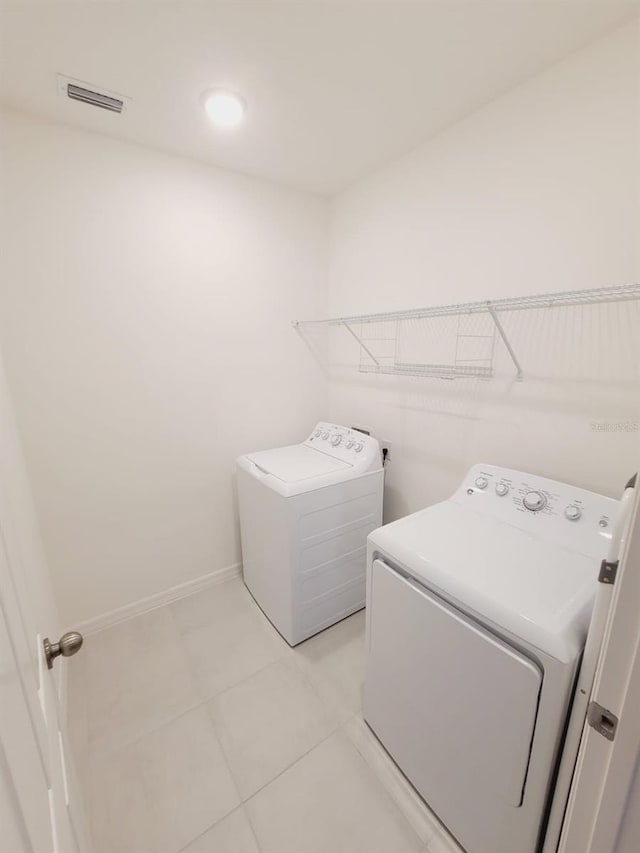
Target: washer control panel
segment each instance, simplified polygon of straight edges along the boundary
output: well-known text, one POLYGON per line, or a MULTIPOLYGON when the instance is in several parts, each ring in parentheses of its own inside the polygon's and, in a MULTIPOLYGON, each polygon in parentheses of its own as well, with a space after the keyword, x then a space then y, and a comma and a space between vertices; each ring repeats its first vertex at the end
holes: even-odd
POLYGON ((487 465, 478 465, 471 468, 453 499, 469 508, 494 517, 516 526, 535 531, 536 535, 545 535, 577 550, 604 554, 618 506, 618 500, 560 482, 514 470, 487 465))
POLYGON ((315 426, 305 444, 315 449, 352 464, 358 463, 358 467, 378 468, 382 466, 381 450, 378 442, 375 438, 348 427, 322 422, 315 426))

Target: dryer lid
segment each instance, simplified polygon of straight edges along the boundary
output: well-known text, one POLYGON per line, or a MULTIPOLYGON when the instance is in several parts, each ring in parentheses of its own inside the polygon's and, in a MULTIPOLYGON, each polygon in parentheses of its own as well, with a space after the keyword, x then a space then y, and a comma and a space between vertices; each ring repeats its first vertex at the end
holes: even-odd
POLYGON ((507 631, 560 661, 569 662, 575 660, 582 650, 588 627, 597 581, 599 561, 543 539, 525 530, 466 508, 452 501, 445 501, 380 528, 369 535, 369 542, 373 552, 385 554, 389 560, 459 608, 507 631))
POLYGON ((338 472, 345 472, 352 468, 351 464, 304 445, 294 445, 248 454, 247 458, 264 473, 269 474, 286 483, 293 483, 338 472))

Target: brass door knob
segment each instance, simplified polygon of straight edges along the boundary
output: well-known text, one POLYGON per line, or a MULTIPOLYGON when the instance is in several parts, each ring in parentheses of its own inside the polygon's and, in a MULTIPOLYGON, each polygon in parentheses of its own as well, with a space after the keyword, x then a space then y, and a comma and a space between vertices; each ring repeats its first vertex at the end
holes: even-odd
POLYGON ((47 637, 43 641, 44 651, 48 669, 52 669, 55 659, 60 656, 66 657, 70 657, 74 655, 79 651, 83 644, 83 636, 78 632, 72 631, 64 634, 57 643, 51 643, 47 637))

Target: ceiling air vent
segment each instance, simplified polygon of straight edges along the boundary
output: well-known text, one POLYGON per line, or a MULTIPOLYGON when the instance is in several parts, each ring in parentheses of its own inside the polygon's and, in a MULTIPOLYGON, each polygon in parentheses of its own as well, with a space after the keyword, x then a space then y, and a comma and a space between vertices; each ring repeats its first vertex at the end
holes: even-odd
POLYGON ((114 112, 121 113, 123 109, 124 104, 123 100, 119 99, 69 83, 67 85, 67 94, 69 98, 76 100, 114 112))
POLYGON ((103 89, 99 90, 92 84, 58 74, 58 91, 59 95, 102 109, 120 114, 126 110, 128 98, 115 92, 103 89))

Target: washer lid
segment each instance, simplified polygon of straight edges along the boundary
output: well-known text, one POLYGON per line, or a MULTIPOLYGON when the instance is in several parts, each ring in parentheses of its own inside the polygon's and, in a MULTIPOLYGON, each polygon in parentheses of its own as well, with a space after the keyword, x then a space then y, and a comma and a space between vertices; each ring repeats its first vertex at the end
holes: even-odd
POLYGON ((353 468, 351 464, 304 445, 294 445, 285 447, 248 454, 246 458, 253 462, 264 474, 269 474, 286 483, 293 483, 338 472, 343 472, 353 468))
POLYGON ((560 661, 571 662, 581 652, 587 632, 598 575, 598 560, 543 540, 531 533, 500 520, 493 519, 450 501, 446 501, 377 529, 368 537, 373 550, 385 553, 392 562, 460 608, 500 627, 560 661))

